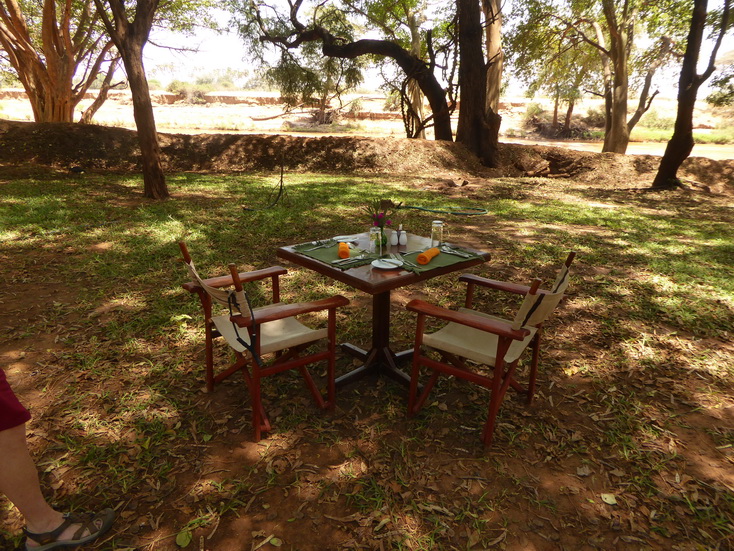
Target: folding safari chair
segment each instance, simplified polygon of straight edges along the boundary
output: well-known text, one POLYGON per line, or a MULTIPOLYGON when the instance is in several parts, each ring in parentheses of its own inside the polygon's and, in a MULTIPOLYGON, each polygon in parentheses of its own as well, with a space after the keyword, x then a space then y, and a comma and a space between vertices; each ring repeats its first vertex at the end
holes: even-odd
POLYGON ((216 384, 239 370, 245 378, 252 402, 254 436, 259 441, 263 432, 270 432, 271 426, 262 404, 261 379, 291 369, 298 370, 318 406, 323 409, 334 407, 335 397, 336 309, 350 303, 345 297, 335 296, 305 303, 285 304, 280 302, 280 276, 288 273, 284 268, 277 266, 250 272, 238 273, 234 264, 229 264, 229 275, 206 279, 200 278, 184 242, 179 244, 191 281, 183 285, 184 289, 199 296, 205 320, 206 370, 206 386, 210 393, 216 384), (253 309, 241 284, 271 279, 273 303, 253 309), (222 337, 235 354, 235 363, 215 374, 213 352, 214 340, 222 337), (307 367, 323 361, 327 363, 326 399, 322 396, 307 367), (327 310, 328 320, 326 327, 313 329, 300 322, 295 316, 327 310), (224 308, 224 313, 213 315, 213 305, 224 308), (325 341, 325 346, 309 350, 320 341, 325 341), (273 356, 268 363, 262 356, 273 356))
POLYGON ((420 410, 441 375, 451 375, 492 390, 482 438, 485 446, 489 446, 492 441, 497 413, 509 387, 526 395, 528 405, 532 401, 535 389, 539 354, 543 324, 561 300, 568 285, 569 269, 576 253, 570 252, 550 290, 539 289, 541 281, 537 279, 529 286, 492 280, 469 274, 461 275, 459 280, 467 283, 465 307, 455 311, 433 305, 421 300, 412 300, 405 307, 418 314, 417 320, 408 409, 408 414, 412 416, 420 410), (525 296, 513 320, 508 320, 473 309, 474 293, 476 285, 525 296), (515 378, 516 369, 523 352, 529 348, 533 350, 527 385, 523 387, 515 378), (425 333, 426 317, 444 320, 449 323, 434 333, 425 333), (419 396, 418 392, 421 367, 428 368, 432 373, 419 396), (482 373, 481 365, 491 367, 491 375, 482 373), (439 360, 428 355, 431 351, 438 352, 439 360))

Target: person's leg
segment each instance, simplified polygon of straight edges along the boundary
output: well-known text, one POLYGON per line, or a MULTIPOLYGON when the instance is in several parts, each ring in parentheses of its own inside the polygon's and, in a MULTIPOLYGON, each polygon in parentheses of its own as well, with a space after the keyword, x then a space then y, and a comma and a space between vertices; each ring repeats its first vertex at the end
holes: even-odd
POLYGON ((66 517, 52 508, 42 495, 38 474, 26 444, 25 423, 0 431, 0 448, 3 452, 2 468, 0 468, 0 490, 18 509, 25 518, 28 538, 26 544, 28 550, 44 544, 44 548, 51 549, 56 547, 52 542, 89 541, 108 531, 115 514, 110 510, 104 510, 96 515, 84 517, 78 516, 66 517))
POLYGON ((18 509, 24 517, 29 531, 39 533, 51 531, 60 525, 63 521, 62 514, 54 510, 46 501, 42 494, 37 471, 26 444, 25 423, 12 428, 0 431, 0 450, 3 450, 3 463, 0 469, 0 490, 18 509))

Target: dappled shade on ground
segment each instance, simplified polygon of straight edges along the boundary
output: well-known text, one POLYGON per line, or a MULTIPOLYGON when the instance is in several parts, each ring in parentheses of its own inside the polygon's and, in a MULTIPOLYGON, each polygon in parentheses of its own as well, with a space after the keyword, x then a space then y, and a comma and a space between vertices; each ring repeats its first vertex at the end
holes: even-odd
MULTIPOLYGON (((441 177, 400 174, 293 174, 286 177, 287 193, 277 208, 244 214, 240 204, 260 205, 277 185, 279 175, 170 174, 171 201, 144 201, 139 176, 94 170, 81 174, 36 168, 0 167, 0 275, 5 283, 0 292, 0 357, 12 384, 33 413, 28 434, 48 495, 64 509, 115 506, 120 517, 101 549, 175 550, 177 534, 193 537, 187 549, 240 550, 271 541, 260 549, 347 549, 487 549, 494 544, 509 549, 728 549, 734 529, 733 297, 731 197, 698 189, 662 194, 635 193, 637 165, 610 161, 592 182, 583 170, 573 178, 483 178, 474 173, 442 173, 441 177), (442 381, 425 411, 408 421, 405 390, 389 381, 362 381, 339 391, 333 416, 314 409, 300 382, 286 377, 267 380, 268 409, 276 421, 276 432, 257 445, 251 439, 248 396, 241 380, 221 385, 213 394, 202 394, 204 357, 198 304, 179 286, 186 280, 176 242, 183 237, 202 254, 196 265, 207 276, 225 273, 227 261, 249 270, 273 264, 277 246, 365 229, 360 206, 377 196, 429 207, 451 205, 488 207, 489 215, 449 219, 451 239, 492 253, 492 261, 473 270, 487 277, 525 282, 536 275, 550 282, 568 250, 578 250, 568 297, 547 329, 535 404, 508 395, 500 413, 494 448, 483 452, 479 436, 486 413, 487 395, 471 386, 442 381)), ((364 345, 370 336, 369 297, 300 269, 289 268, 286 301, 305 300, 340 292, 353 301, 336 323, 342 340, 364 345)), ((415 296, 455 308, 464 297, 455 276, 445 276, 394 294, 392 326, 396 350, 409 347, 415 319, 402 306, 415 296)), ((12 548, 22 521, 3 500, 0 548, 12 548)), ((426 233, 435 214, 401 210, 401 221, 412 231, 426 233)), ((485 295, 480 303, 500 313, 511 305, 485 295)), ((340 374, 350 369, 348 357, 339 359, 340 374)))

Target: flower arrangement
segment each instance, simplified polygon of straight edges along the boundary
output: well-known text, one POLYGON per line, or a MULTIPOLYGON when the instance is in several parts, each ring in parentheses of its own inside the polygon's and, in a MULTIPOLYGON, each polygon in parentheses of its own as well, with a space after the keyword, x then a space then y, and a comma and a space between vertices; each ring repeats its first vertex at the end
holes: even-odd
POLYGON ((389 200, 375 200, 368 203, 364 208, 365 212, 369 215, 372 225, 384 230, 385 226, 390 226, 392 222, 390 217, 393 215, 392 207, 394 207, 394 203, 389 200))

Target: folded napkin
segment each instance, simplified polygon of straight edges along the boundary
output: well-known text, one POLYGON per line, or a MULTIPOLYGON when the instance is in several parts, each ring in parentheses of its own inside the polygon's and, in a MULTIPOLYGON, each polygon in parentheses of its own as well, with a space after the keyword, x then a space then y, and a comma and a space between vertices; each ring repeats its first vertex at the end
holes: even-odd
POLYGON ((423 265, 427 264, 436 256, 440 253, 439 249, 435 247, 428 249, 422 253, 418 255, 416 259, 417 263, 423 265))
POLYGON ((350 251, 349 244, 345 242, 340 242, 338 245, 338 257, 342 259, 345 259, 350 257, 350 251))

